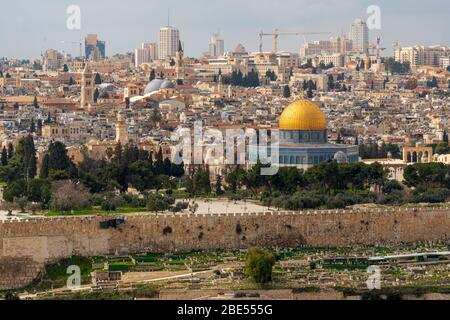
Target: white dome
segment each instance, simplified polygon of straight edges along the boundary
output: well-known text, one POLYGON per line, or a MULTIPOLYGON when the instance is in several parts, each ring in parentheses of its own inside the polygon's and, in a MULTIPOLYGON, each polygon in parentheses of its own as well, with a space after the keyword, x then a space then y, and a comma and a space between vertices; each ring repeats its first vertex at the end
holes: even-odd
POLYGON ((149 94, 154 92, 158 92, 160 89, 164 89, 175 88, 175 86, 171 81, 158 79, 155 79, 149 82, 144 90, 144 95, 149 94))

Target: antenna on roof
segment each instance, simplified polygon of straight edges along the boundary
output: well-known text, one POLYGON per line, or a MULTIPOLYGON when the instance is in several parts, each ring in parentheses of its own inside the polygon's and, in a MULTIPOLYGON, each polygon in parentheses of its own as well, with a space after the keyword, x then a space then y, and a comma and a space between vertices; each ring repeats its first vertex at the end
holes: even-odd
POLYGON ((168 23, 167 26, 170 26, 170 8, 168 8, 168 21, 167 19, 168 23))

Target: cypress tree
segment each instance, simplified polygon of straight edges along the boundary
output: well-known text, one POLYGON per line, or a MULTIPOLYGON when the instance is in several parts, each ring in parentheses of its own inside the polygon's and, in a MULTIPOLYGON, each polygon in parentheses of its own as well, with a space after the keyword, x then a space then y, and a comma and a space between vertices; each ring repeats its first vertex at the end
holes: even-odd
POLYGON ((120 164, 122 161, 122 152, 123 154, 122 146, 120 142, 119 141, 115 148, 114 153, 114 161, 118 164, 120 164))
POLYGON ((12 143, 9 143, 8 146, 8 159, 11 159, 14 155, 14 147, 12 143))
POLYGON ((95 84, 98 85, 102 84, 102 80, 100 74, 98 73, 96 73, 95 78, 95 84))
POLYGON ((8 155, 6 147, 4 146, 2 150, 1 157, 1 162, 2 166, 4 166, 8 165, 8 155))
POLYGON ((34 178, 36 175, 36 151, 33 137, 29 134, 25 139, 23 154, 23 172, 24 176, 28 179, 30 178, 34 178))
POLYGON ((283 96, 284 98, 288 98, 291 97, 291 93, 290 89, 288 85, 285 85, 283 91, 283 96))
POLYGON ((40 177, 41 179, 45 179, 48 177, 49 173, 49 157, 46 153, 42 161, 40 172, 40 177))
POLYGON ((34 108, 39 109, 39 104, 38 103, 37 96, 35 96, 33 102, 33 104, 34 108))

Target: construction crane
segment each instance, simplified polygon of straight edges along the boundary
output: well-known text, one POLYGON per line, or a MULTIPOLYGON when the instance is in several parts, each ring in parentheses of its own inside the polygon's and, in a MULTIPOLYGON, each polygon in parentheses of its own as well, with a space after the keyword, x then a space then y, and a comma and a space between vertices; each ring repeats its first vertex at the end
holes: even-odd
POLYGON ((380 63, 381 59, 381 52, 387 50, 387 48, 382 48, 381 45, 381 37, 377 37, 377 43, 369 46, 369 50, 370 48, 372 51, 372 55, 374 55, 376 50, 376 52, 377 62, 380 63))
POLYGON ((75 44, 79 45, 80 53, 80 57, 82 57, 83 56, 82 49, 83 44, 82 41, 75 41, 77 42, 71 41, 61 41, 62 44, 75 44))
POLYGON ((259 49, 262 54, 263 50, 263 37, 266 36, 273 36, 274 38, 274 53, 278 53, 278 40, 279 36, 298 36, 315 35, 319 35, 332 34, 329 32, 281 32, 280 33, 278 29, 275 29, 274 33, 264 33, 262 30, 259 35, 260 41, 259 49))

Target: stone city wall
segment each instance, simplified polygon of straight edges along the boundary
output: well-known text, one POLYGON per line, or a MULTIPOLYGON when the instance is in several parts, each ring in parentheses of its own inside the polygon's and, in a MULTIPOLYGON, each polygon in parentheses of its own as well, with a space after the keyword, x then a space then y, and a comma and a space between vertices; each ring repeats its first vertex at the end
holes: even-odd
POLYGON ((246 214, 194 215, 190 214, 164 215, 134 215, 126 216, 126 222, 117 228, 101 229, 100 223, 114 217, 97 216, 87 217, 67 217, 36 219, 26 221, 0 222, 0 290, 11 264, 15 261, 20 264, 21 259, 27 259, 42 267, 46 263, 74 255, 91 256, 149 251, 154 252, 187 251, 195 249, 238 248, 246 248, 257 245, 264 247, 297 247, 301 245, 326 246, 347 246, 385 244, 392 244, 404 242, 445 241, 450 240, 450 208, 441 209, 399 209, 356 211, 351 210, 337 211, 274 212, 246 214))

